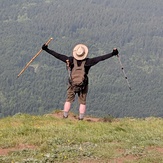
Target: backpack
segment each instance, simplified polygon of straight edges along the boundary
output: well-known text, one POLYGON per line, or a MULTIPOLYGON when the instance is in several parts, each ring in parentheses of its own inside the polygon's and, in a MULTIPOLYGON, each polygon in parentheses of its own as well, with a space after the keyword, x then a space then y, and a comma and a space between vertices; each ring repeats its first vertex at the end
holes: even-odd
POLYGON ((84 62, 83 60, 80 66, 78 66, 77 61, 76 59, 73 59, 74 66, 70 73, 69 78, 69 82, 73 89, 75 93, 78 93, 83 91, 85 87, 88 83, 88 78, 85 72, 85 66, 84 68, 86 60, 84 62))

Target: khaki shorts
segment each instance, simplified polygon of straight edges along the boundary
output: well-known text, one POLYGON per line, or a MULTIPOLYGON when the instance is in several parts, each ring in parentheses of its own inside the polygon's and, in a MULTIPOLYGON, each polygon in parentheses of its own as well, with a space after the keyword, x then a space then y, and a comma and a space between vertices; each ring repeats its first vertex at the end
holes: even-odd
MULTIPOLYGON (((77 93, 78 95, 78 100, 79 104, 84 104, 85 106, 86 102, 86 98, 88 91, 88 84, 83 91, 79 93, 77 93)), ((71 85, 68 85, 67 96, 67 97, 66 101, 71 103, 75 100, 75 96, 76 94, 73 89, 71 85)))

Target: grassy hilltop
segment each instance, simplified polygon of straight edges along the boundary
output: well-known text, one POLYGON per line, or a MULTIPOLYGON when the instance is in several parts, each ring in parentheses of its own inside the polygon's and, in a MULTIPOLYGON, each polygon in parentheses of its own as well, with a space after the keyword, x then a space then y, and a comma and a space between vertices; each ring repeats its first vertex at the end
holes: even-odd
POLYGON ((125 162, 137 162, 150 163, 156 162, 158 163, 163 162, 163 118, 154 118, 154 117, 143 119, 126 118, 120 119, 116 119, 108 117, 97 119, 99 118, 86 117, 84 121, 78 121, 74 114, 70 115, 68 119, 61 119, 62 112, 56 112, 48 115, 36 116, 25 114, 17 114, 11 117, 0 119, 0 162, 7 163, 11 162, 14 163, 27 163, 40 162, 44 163, 46 162, 50 163, 55 162, 78 162, 85 163, 89 162, 93 163, 110 162, 116 163, 125 162))

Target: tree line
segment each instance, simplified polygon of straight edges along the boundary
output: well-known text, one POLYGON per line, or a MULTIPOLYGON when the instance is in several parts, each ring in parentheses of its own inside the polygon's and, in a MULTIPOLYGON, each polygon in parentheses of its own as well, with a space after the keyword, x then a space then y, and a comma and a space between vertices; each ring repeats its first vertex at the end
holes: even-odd
MULTIPOLYGON (((71 56, 73 47, 78 43, 85 43, 89 48, 89 57, 93 57, 105 54, 110 53, 114 47, 118 47, 124 68, 132 87, 132 91, 128 90, 127 85, 116 56, 98 64, 90 70, 89 79, 89 91, 87 103, 87 114, 101 116, 108 114, 118 117, 131 116, 141 117, 150 116, 162 116, 163 96, 163 86, 162 88, 163 76, 162 70, 163 64, 162 54, 163 34, 162 27, 163 23, 162 16, 162 8, 163 2, 160 0, 141 1, 127 0, 118 1, 104 0, 105 1, 95 0, 84 1, 74 0, 70 2, 63 0, 58 0, 54 1, 50 0, 17 0, 13 1, 9 0, 2 0, 0 3, 0 18, 1 24, 0 35, 2 39, 0 41, 1 45, 0 66, 0 117, 13 115, 19 112, 25 112, 33 114, 44 114, 50 112, 55 109, 62 109, 65 98, 67 78, 66 65, 43 51, 41 54, 22 75, 18 80, 16 76, 25 65, 51 36, 54 39, 48 47, 62 54, 71 56)), ((77 112, 77 103, 74 103, 72 110, 77 112)))

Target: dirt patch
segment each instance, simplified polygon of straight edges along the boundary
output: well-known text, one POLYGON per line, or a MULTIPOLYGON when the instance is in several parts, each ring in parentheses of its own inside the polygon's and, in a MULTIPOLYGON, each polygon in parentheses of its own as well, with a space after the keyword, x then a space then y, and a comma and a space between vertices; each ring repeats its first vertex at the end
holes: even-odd
POLYGON ((163 148, 161 148, 157 147, 156 150, 157 152, 158 150, 158 152, 163 154, 163 148))
POLYGON ((38 147, 31 145, 21 144, 15 147, 9 148, 0 148, 0 153, 1 157, 3 155, 8 155, 9 152, 18 151, 25 150, 29 150, 27 149, 33 150, 37 148, 38 147))
POLYGON ((150 150, 148 151, 153 150, 162 154, 163 154, 163 148, 159 147, 151 147, 147 149, 150 150))
MULTIPOLYGON (((120 153, 121 156, 118 157, 114 159, 111 159, 111 162, 119 163, 123 163, 127 161, 134 161, 132 160, 136 161, 140 159, 139 158, 141 157, 130 154, 125 156, 123 156, 123 151, 119 150, 116 152, 120 153)), ((155 151, 161 154, 163 154, 163 148, 161 147, 149 147, 146 149, 149 153, 149 151, 155 151)))
MULTIPOLYGON (((83 121, 94 122, 99 122, 104 120, 102 118, 98 118, 85 116, 83 121)), ((50 115, 57 118, 62 118, 63 120, 63 111, 57 111, 51 114, 50 115)), ((74 114, 71 112, 70 112, 68 116, 68 120, 69 119, 73 120, 78 121, 78 116, 74 114)))

